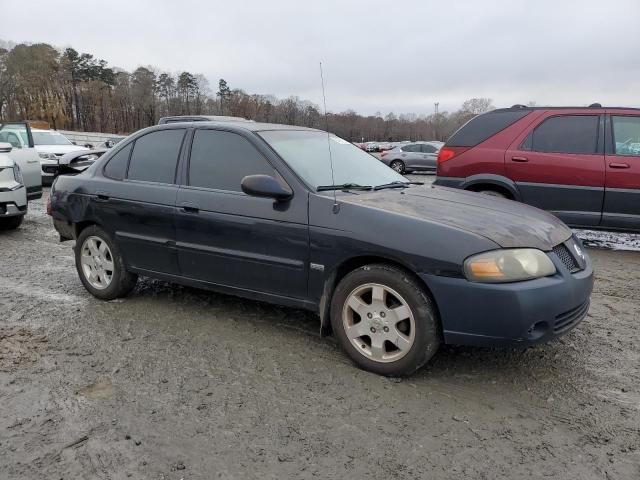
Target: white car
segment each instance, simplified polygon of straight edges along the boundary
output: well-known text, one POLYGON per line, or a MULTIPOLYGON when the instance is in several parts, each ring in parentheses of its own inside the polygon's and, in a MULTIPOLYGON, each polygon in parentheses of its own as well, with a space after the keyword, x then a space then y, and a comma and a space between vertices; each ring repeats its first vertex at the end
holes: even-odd
POLYGON ((54 130, 32 129, 32 133, 34 146, 40 157, 42 172, 42 180, 44 184, 51 184, 55 176, 54 173, 59 159, 65 154, 78 151, 89 151, 89 149, 74 144, 63 135, 54 130))
POLYGON ((5 122, 0 124, 0 142, 10 144, 12 148, 11 152, 7 154, 19 167, 23 180, 28 200, 38 199, 42 197, 42 173, 39 155, 34 147, 31 132, 31 128, 28 122, 5 122))
POLYGON ((0 229, 14 229, 19 227, 27 210, 27 194, 20 168, 9 155, 12 149, 12 145, 8 143, 0 143, 0 229))

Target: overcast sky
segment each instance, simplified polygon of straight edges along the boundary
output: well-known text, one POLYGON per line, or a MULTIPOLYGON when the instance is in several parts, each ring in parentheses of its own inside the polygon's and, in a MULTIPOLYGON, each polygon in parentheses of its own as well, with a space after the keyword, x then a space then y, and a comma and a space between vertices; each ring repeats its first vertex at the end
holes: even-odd
POLYGON ((32 0, 18 6, 13 0, 0 0, 0 11, 12 13, 0 18, 0 39, 21 42, 45 42, 61 47, 69 46, 107 60, 111 65, 130 70, 142 65, 173 72, 186 71, 205 74, 215 92, 219 78, 225 78, 232 88, 241 88, 248 92, 300 97, 321 104, 319 61, 323 62, 329 111, 341 111, 351 108, 363 114, 384 113, 432 113, 435 101, 440 103, 440 111, 457 109, 467 97, 491 97, 497 107, 536 100, 537 104, 588 104, 595 101, 610 105, 640 106, 640 0, 490 0, 340 1, 328 0, 210 1, 32 0))

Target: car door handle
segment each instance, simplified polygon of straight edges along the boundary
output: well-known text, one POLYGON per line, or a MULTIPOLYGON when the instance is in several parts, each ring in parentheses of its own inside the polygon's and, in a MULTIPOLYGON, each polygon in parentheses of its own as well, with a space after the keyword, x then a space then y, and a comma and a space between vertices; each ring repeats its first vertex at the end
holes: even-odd
POLYGON ((107 192, 98 191, 100 192, 96 192, 96 201, 103 202, 107 202, 109 199, 110 198, 107 192))
POLYGON ((197 213, 199 212, 199 208, 197 205, 189 203, 184 203, 180 205, 180 210, 185 213, 191 213, 189 214, 197 213))
POLYGON ((40 163, 40 160, 27 160, 27 163, 31 164, 36 163, 40 163))
POLYGON ((610 162, 609 165, 610 168, 619 169, 625 169, 630 168, 630 165, 628 163, 610 162))
POLYGON ((520 162, 522 163, 530 161, 528 159, 528 158, 520 156, 515 156, 511 157, 511 160, 515 162, 520 162))

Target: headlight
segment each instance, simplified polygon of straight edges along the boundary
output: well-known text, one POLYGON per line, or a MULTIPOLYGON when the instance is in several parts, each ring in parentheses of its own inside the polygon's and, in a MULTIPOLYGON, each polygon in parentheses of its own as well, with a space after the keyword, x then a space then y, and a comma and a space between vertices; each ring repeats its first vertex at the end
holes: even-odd
POLYGON ((55 154, 51 153, 39 153, 40 158, 45 159, 52 160, 56 160, 56 158, 55 154))
POLYGON ((25 184, 24 183, 22 174, 20 168, 17 164, 14 164, 13 170, 14 176, 15 181, 21 185, 25 184))
POLYGON ((556 273, 555 265, 545 253, 536 249, 506 249, 482 253, 468 258, 464 264, 464 272, 467 279, 474 282, 491 283, 499 283, 523 281, 552 275, 556 273))

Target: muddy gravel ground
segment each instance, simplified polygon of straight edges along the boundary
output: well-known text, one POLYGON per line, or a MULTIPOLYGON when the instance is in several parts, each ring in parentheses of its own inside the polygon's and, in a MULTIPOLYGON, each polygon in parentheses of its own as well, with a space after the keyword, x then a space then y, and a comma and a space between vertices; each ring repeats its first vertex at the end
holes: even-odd
POLYGON ((417 478, 496 478, 639 479, 640 471, 640 252, 589 249, 598 272, 589 317, 559 342, 524 350, 500 350, 444 347, 426 367, 408 379, 390 379, 360 371, 351 364, 332 339, 319 337, 317 319, 308 313, 143 279, 132 296, 120 301, 103 302, 91 297, 77 280, 70 243, 59 244, 42 202, 34 202, 21 230, 0 233, 0 479, 82 479, 417 478))

